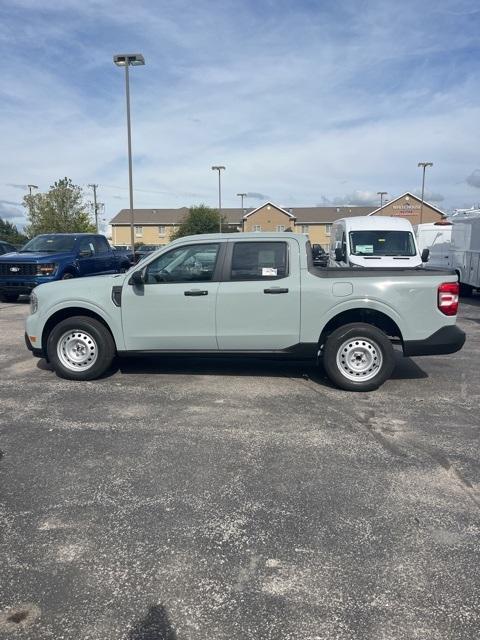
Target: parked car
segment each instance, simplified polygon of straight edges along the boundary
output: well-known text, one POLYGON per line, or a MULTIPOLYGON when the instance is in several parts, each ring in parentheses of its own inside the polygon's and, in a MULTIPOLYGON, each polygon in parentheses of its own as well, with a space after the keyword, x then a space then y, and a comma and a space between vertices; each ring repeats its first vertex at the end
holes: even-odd
POLYGON ((312 255, 313 265, 323 267, 327 266, 328 260, 328 255, 320 244, 312 244, 312 255))
POLYGON ((418 250, 411 222, 402 218, 383 216, 358 216, 336 220, 332 226, 329 259, 329 267, 358 267, 393 268, 417 267, 428 260, 428 251, 421 256, 418 250))
POLYGON ((13 245, 12 244, 5 241, 0 241, 0 255, 3 255, 12 252, 16 252, 17 248, 13 245))
POLYGON ((141 260, 147 255, 161 248, 163 246, 161 245, 142 245, 142 246, 136 249, 135 252, 135 263, 139 262, 141 260))
POLYGON ((35 290, 31 298, 31 313, 26 322, 26 344, 35 356, 47 358, 59 376, 74 380, 90 380, 102 375, 109 367, 115 355, 188 353, 194 355, 213 355, 282 357, 315 361, 320 357, 329 379, 343 389, 363 391, 378 388, 391 374, 395 365, 393 343, 400 345, 405 356, 446 354, 458 351, 464 345, 465 335, 455 324, 458 305, 458 285, 456 273, 448 270, 351 268, 315 268, 311 263, 310 243, 304 235, 288 233, 257 233, 218 234, 184 237, 173 242, 157 253, 147 257, 128 275, 46 284, 35 290))
POLYGON ((98 234, 73 234, 46 234, 35 237, 20 250, 0 257, 0 300, 7 302, 15 302, 21 294, 29 294, 36 286, 53 281, 104 274, 113 274, 128 270, 131 266, 129 261, 125 256, 117 255, 111 248, 106 238, 98 234))
POLYGON ((126 258, 129 262, 132 267, 135 263, 135 255, 131 248, 119 245, 111 245, 112 249, 113 249, 117 256, 121 256, 126 258))

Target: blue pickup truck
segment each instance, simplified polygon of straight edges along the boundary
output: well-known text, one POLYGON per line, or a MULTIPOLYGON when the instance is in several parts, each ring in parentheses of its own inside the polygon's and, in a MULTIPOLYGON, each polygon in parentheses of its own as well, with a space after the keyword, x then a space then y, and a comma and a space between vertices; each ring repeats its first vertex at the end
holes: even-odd
POLYGON ((0 256, 0 299, 4 302, 15 302, 21 294, 28 294, 37 286, 44 283, 78 277, 126 272, 132 266, 129 257, 113 250, 104 236, 96 234, 76 233, 38 235, 30 241, 19 251, 0 256))

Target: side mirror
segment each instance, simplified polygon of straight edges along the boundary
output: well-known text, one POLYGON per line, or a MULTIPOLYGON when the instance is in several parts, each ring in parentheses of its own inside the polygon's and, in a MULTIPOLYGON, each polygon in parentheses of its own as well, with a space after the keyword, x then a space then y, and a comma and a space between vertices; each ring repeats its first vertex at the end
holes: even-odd
POLYGON ((336 247, 334 252, 335 254, 335 261, 340 262, 345 261, 345 257, 344 253, 340 247, 336 247))
POLYGON ((422 263, 424 263, 428 262, 429 258, 429 254, 430 252, 429 248, 426 248, 422 251, 421 258, 422 263))
POLYGON ((134 271, 130 279, 129 283, 134 285, 138 285, 139 286, 144 285, 145 281, 143 272, 140 270, 136 271, 134 271))
POLYGON ((93 253, 92 253, 91 249, 84 249, 79 252, 79 257, 92 257, 93 253))

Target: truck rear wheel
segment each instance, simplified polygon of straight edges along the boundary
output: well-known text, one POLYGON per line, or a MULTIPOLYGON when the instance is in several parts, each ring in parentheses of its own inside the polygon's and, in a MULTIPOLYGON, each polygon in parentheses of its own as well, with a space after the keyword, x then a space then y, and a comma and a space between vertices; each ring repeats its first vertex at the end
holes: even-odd
POLYGON ((323 365, 329 379, 336 385, 345 390, 358 391, 369 391, 379 388, 391 375, 395 365, 394 351, 391 342, 383 332, 374 326, 366 323, 351 323, 336 329, 328 338, 323 350, 323 365))
POLYGON ((48 337, 47 346, 48 357, 56 373, 60 377, 72 380, 91 380, 99 377, 109 368, 115 354, 115 346, 112 336, 106 327, 96 319, 84 316, 77 316, 66 319, 55 326, 48 337))

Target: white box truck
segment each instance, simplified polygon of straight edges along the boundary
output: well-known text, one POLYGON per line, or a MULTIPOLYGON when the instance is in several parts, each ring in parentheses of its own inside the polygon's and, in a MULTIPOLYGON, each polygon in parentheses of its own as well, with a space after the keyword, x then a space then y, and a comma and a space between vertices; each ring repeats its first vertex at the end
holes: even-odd
POLYGON ((444 268, 449 268, 452 228, 452 222, 447 220, 443 220, 433 223, 427 223, 415 225, 414 228, 418 249, 421 255, 425 249, 429 249, 429 266, 438 266, 444 268))
MULTIPOLYGON (((328 267, 364 267, 393 268, 418 267, 422 265, 422 257, 418 249, 412 225, 409 221, 399 217, 377 216, 359 216, 336 220, 332 227, 328 267)), ((423 262, 429 257, 425 253, 423 262)))
POLYGON ((439 256, 433 253, 429 261, 429 266, 447 268, 455 270, 459 277, 461 295, 467 296, 471 295, 474 289, 480 290, 480 216, 474 216, 476 217, 452 218, 452 226, 451 241, 448 253, 443 254, 448 256, 447 262, 439 256))

